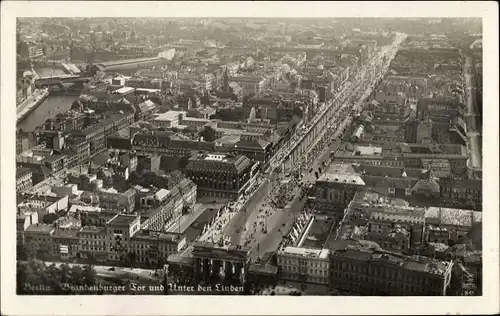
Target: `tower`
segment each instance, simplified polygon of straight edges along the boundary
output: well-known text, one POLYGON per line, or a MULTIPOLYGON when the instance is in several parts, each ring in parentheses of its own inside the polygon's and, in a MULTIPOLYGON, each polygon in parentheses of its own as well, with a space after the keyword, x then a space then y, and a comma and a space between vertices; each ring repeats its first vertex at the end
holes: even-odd
POLYGON ((226 65, 223 79, 223 89, 225 92, 229 92, 229 83, 228 72, 228 68, 226 65))

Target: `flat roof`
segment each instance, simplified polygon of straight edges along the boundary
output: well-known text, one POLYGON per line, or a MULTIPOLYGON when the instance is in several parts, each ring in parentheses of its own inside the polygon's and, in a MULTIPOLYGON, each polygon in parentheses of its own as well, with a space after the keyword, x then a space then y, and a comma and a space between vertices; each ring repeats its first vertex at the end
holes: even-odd
POLYGON ((476 211, 459 209, 447 208, 434 207, 430 207, 426 209, 425 214, 426 223, 432 224, 436 224, 456 226, 461 226, 470 227, 475 223, 482 222, 482 213, 476 211))
POLYGON ((207 123, 211 121, 210 119, 201 118, 191 117, 185 117, 184 116, 183 121, 194 121, 203 122, 207 122, 207 123))
POLYGON ((331 164, 330 164, 326 172, 329 173, 356 173, 352 165, 353 164, 345 163, 339 163, 335 162, 331 164))
POLYGON ((268 274, 271 275, 276 275, 278 271, 278 267, 268 264, 251 264, 248 270, 249 273, 268 274))
POLYGON ((352 173, 324 173, 318 178, 317 182, 343 183, 347 184, 363 186, 365 185, 365 183, 359 174, 352 173))
POLYGON ((335 217, 320 215, 316 215, 310 228, 307 233, 305 238, 300 247, 313 248, 323 248, 330 234, 331 229, 336 223, 335 217))
POLYGON ((243 135, 260 136, 264 134, 262 133, 250 132, 248 131, 236 129, 228 128, 224 128, 216 127, 215 130, 219 132, 222 132, 226 134, 237 135, 243 135))
POLYGON ((135 234, 132 238, 146 240, 161 240, 174 242, 182 240, 180 235, 173 233, 166 233, 155 231, 141 230, 135 234))
POLYGON ((359 152, 361 156, 366 156, 381 155, 382 153, 382 147, 370 146, 363 146, 355 145, 354 152, 359 152))
POLYGON ((160 89, 156 89, 140 88, 136 88, 136 91, 141 92, 146 92, 150 93, 161 92, 161 90, 160 89))
POLYGON ((327 259, 329 254, 329 250, 327 249, 314 249, 299 247, 294 247, 288 246, 283 250, 279 252, 279 254, 286 255, 294 255, 298 256, 314 258, 321 259, 327 259))
POLYGON ((152 120, 165 121, 171 121, 177 118, 178 118, 179 115, 184 115, 187 113, 184 111, 166 111, 168 112, 156 114, 156 117, 152 120))
POLYGON ((28 227, 25 232, 32 232, 37 233, 50 234, 55 228, 53 225, 38 223, 37 224, 33 224, 28 227))
POLYGON ((412 257, 386 251, 382 251, 378 249, 370 249, 358 244, 359 245, 347 245, 347 247, 343 249, 334 250, 334 255, 345 257, 353 258, 357 260, 370 261, 381 261, 401 267, 405 269, 420 272, 429 273, 443 276, 449 266, 448 262, 420 256, 414 256, 412 257))
POLYGON ((100 62, 96 65, 100 65, 105 67, 123 65, 123 64, 134 63, 152 61, 159 60, 162 58, 156 57, 144 57, 142 58, 137 58, 120 60, 110 61, 100 62))
POLYGON ((123 87, 118 89, 114 91, 113 92, 113 93, 118 94, 123 94, 134 91, 136 89, 132 87, 123 87))
POLYGON ((68 238, 77 238, 78 236, 79 230, 77 229, 66 229, 56 228, 53 233, 52 235, 53 237, 68 238))
POLYGON ((119 214, 106 223, 109 225, 118 226, 127 226, 131 224, 132 222, 136 220, 137 216, 135 215, 129 215, 119 214))
POLYGON ((83 226, 80 232, 81 233, 100 233, 105 231, 105 227, 97 226, 83 226))
POLYGON ((28 168, 21 167, 17 167, 16 172, 16 176, 19 176, 17 177, 24 175, 22 174, 32 173, 32 170, 28 168))
POLYGON ((95 206, 83 205, 73 204, 69 210, 69 214, 78 212, 76 211, 91 212, 101 212, 102 208, 97 206, 95 206))

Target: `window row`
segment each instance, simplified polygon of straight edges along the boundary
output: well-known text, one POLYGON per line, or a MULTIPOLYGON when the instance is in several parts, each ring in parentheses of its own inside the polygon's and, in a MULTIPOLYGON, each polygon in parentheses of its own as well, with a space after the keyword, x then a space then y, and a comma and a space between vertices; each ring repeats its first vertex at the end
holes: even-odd
POLYGON ((379 277, 385 279, 396 280, 413 284, 421 284, 433 288, 441 287, 441 282, 439 279, 433 280, 427 277, 414 274, 403 273, 400 271, 393 269, 387 269, 383 267, 379 267, 373 266, 369 269, 368 266, 350 265, 343 263, 340 266, 338 262, 333 264, 333 266, 336 271, 333 272, 334 276, 339 278, 344 277, 355 279, 365 280, 367 278, 379 277), (361 272, 365 275, 360 275, 361 272))

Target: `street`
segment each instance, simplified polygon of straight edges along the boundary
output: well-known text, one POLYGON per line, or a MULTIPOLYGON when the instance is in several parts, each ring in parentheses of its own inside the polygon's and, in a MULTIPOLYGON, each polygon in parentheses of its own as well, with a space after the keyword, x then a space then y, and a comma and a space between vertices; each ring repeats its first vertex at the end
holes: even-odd
POLYGON ((28 96, 24 101, 17 105, 16 109, 17 119, 19 119, 23 117, 27 112, 29 112, 34 105, 39 99, 43 98, 45 94, 48 94, 48 91, 45 89, 35 89, 32 95, 28 96))
POLYGON ((272 178, 276 177, 278 182, 287 178, 280 174, 273 174, 278 167, 283 163, 298 144, 302 142, 309 129, 313 127, 331 106, 338 108, 339 114, 314 140, 295 166, 290 167, 291 170, 300 170, 300 179, 290 177, 288 181, 292 181, 292 189, 284 189, 282 183, 274 184, 271 178, 258 188, 256 193, 249 197, 248 203, 232 219, 224 229, 224 235, 229 236, 232 244, 248 245, 252 246, 252 262, 266 252, 276 250, 284 237, 291 228, 297 215, 301 212, 308 196, 302 191, 316 180, 315 172, 321 173, 318 168, 322 167, 322 172, 327 168, 330 152, 338 147, 344 131, 352 122, 351 110, 359 110, 374 88, 373 83, 385 74, 402 38, 391 47, 382 48, 378 57, 374 56, 368 65, 357 76, 358 84, 345 84, 336 97, 325 104, 309 125, 304 125, 305 129, 298 129, 290 142, 280 149, 270 161, 271 166, 267 177, 272 178), (344 102, 351 96, 355 96, 357 101, 350 106, 344 102), (271 203, 276 203, 276 198, 287 205, 282 209, 271 203), (392 54, 385 64, 381 65, 384 60, 382 56, 388 53, 392 54), (369 80, 361 80, 368 71, 370 75, 369 80), (373 70, 381 68, 382 72, 376 74, 373 70), (281 195, 284 190, 290 190, 285 196, 281 195), (302 189, 298 182, 302 182, 302 189))
POLYGON ((467 111, 466 122, 467 130, 466 130, 468 142, 467 147, 469 154, 471 167, 480 169, 482 165, 482 146, 481 127, 479 117, 478 103, 476 99, 476 91, 474 75, 474 67, 472 59, 470 56, 465 56, 464 70, 465 88, 467 111))

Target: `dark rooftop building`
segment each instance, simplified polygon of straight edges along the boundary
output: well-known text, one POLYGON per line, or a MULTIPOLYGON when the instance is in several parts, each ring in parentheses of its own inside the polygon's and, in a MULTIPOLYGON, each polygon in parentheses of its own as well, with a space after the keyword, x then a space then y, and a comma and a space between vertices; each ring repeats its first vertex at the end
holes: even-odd
POLYGON ((198 194, 207 196, 238 198, 248 186, 257 166, 250 161, 246 156, 237 156, 221 154, 200 154, 195 157, 190 158, 188 165, 186 167, 186 174, 198 185, 198 194))

